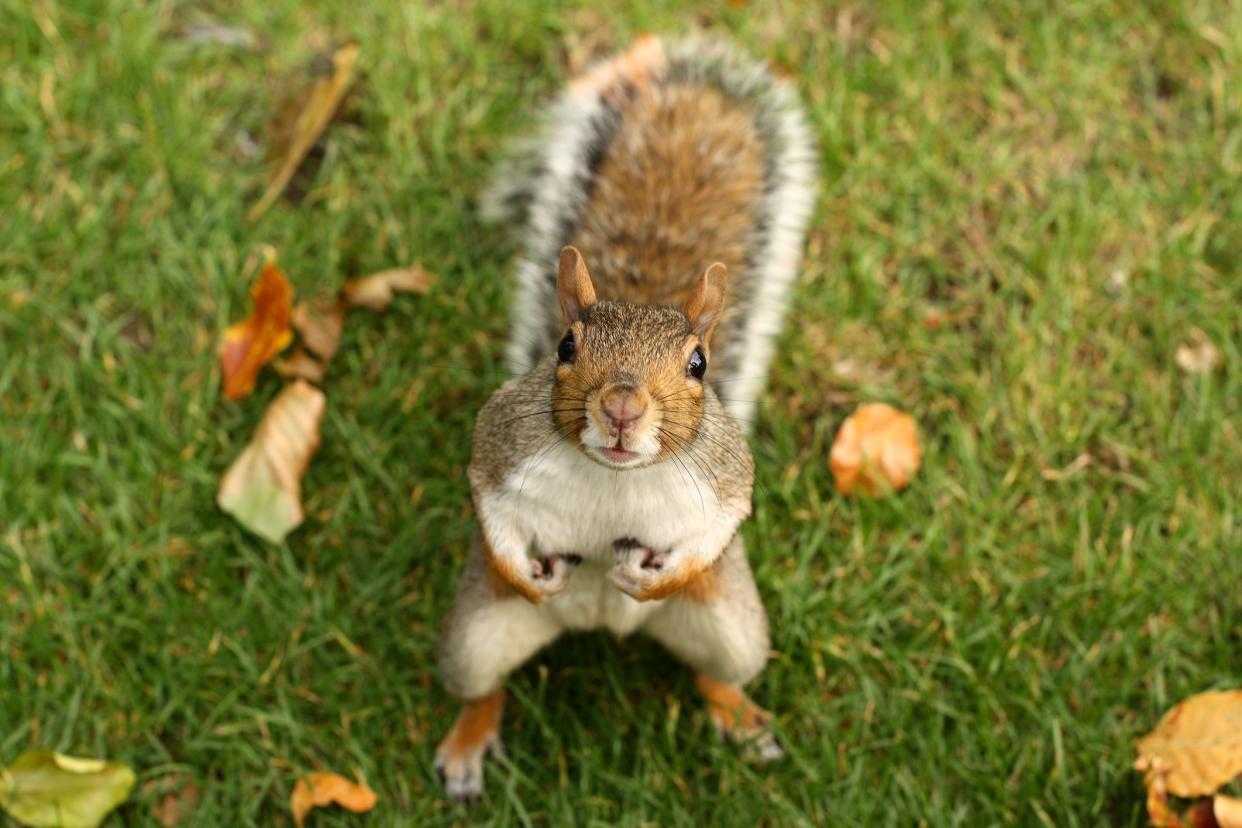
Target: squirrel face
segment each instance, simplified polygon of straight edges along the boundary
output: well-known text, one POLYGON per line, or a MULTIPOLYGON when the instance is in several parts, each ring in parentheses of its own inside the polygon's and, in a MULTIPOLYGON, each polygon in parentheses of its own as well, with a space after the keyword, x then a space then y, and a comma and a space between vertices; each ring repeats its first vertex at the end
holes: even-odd
POLYGON ((710 336, 724 304, 724 267, 715 263, 704 273, 683 310, 615 301, 597 301, 584 260, 574 247, 563 249, 558 272, 558 293, 565 316, 566 332, 558 345, 553 404, 554 416, 559 433, 595 461, 615 469, 636 468, 666 459, 670 454, 688 448, 695 439, 704 415, 704 378, 708 367, 710 336))

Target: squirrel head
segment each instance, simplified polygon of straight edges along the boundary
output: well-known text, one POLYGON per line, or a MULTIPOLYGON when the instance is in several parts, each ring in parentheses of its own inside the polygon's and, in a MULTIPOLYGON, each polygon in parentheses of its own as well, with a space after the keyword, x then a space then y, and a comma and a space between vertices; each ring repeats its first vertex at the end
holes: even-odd
POLYGON ((553 400, 554 418, 561 435, 598 463, 617 469, 644 467, 692 445, 704 417, 704 379, 710 359, 710 338, 722 312, 725 289, 725 267, 717 262, 706 269, 682 309, 617 301, 598 301, 585 263, 577 248, 566 246, 561 253, 558 271, 558 294, 567 328, 558 345, 553 400))

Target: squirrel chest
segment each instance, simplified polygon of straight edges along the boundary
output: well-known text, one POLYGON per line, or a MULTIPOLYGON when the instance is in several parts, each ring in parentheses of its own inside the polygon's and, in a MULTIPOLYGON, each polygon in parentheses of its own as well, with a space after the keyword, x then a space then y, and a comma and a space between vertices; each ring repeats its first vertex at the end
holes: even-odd
POLYGON ((559 441, 554 447, 517 465, 500 485, 485 494, 481 506, 489 522, 528 540, 531 548, 542 554, 576 555, 582 558, 566 592, 542 605, 567 627, 585 629, 606 626, 618 634, 626 634, 638 627, 662 601, 637 602, 613 586, 604 575, 614 562, 613 542, 630 537, 655 550, 691 548, 715 526, 731 517, 716 495, 713 479, 692 461, 670 459, 639 469, 618 472, 595 463, 567 442, 559 441))

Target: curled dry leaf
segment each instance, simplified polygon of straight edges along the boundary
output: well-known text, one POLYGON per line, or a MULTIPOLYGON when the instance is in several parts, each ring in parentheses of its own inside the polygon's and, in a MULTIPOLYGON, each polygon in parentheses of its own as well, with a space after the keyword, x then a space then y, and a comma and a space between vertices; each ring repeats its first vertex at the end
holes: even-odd
POLYGON ((329 773, 315 773, 297 781, 291 797, 290 805, 295 825, 301 828, 308 813, 314 808, 336 804, 355 813, 366 813, 373 809, 378 800, 377 795, 363 782, 354 783, 337 774, 329 773))
POLYGON ((6 768, 0 767, 0 807, 20 823, 29 826, 57 826, 61 828, 96 828, 110 812, 126 800, 134 787, 137 778, 130 768, 122 764, 67 756, 49 751, 32 751, 22 755, 6 768))
POLYGON ((299 303, 293 308, 292 323, 307 349, 315 354, 326 363, 332 359, 338 349, 344 324, 346 308, 342 302, 337 301, 327 305, 321 304, 311 304, 304 301, 299 303))
POLYGON ((288 356, 274 361, 273 366, 280 375, 287 378, 300 378, 316 383, 321 383, 325 373, 325 365, 307 353, 301 346, 297 346, 288 356))
POLYGON ((326 401, 322 392, 302 380, 295 380, 286 386, 269 407, 250 442, 225 473, 217 497, 217 504, 250 531, 274 543, 279 542, 302 521, 304 516, 300 498, 300 480, 320 441, 319 431, 326 401))
POLYGON ((302 104, 293 119, 287 139, 281 141, 281 152, 270 178, 269 185, 260 199, 246 216, 248 221, 257 221, 270 207, 283 191, 311 148, 328 125, 339 107, 353 79, 359 52, 358 44, 350 42, 343 45, 334 51, 331 57, 331 70, 322 77, 316 78, 308 90, 302 104))
POLYGON ((836 436, 830 454, 830 464, 839 494, 859 493, 872 498, 905 488, 921 465, 921 449, 918 441, 916 424, 911 416, 883 403, 863 404, 843 423, 836 436))
POLYGON ((219 351, 224 382, 223 393, 227 399, 239 399, 248 395, 254 388, 258 373, 262 366, 287 347, 292 340, 291 317, 293 291, 284 274, 274 261, 268 260, 250 291, 254 307, 249 317, 226 330, 219 351))
POLYGON ((434 277, 416 264, 408 267, 389 269, 362 278, 345 281, 342 291, 342 297, 349 306, 361 306, 376 311, 383 311, 392 300, 395 293, 402 292, 425 294, 434 281, 434 277))
POLYGON ((1179 345, 1175 354, 1175 360, 1180 369, 1188 373, 1195 374, 1206 374, 1214 370, 1220 364, 1220 356, 1218 351, 1202 332, 1196 330, 1196 335, 1193 342, 1179 345))
MULTIPOLYGON (((1144 772, 1148 791, 1147 801, 1149 816, 1154 826, 1175 826, 1183 824, 1181 819, 1167 807, 1168 794, 1186 798, 1210 795, 1242 772, 1242 690, 1201 693, 1178 704, 1167 713, 1154 730, 1138 742, 1135 768, 1144 772)), ((1230 804, 1227 797, 1221 797, 1225 802, 1223 808, 1228 815, 1230 804)))

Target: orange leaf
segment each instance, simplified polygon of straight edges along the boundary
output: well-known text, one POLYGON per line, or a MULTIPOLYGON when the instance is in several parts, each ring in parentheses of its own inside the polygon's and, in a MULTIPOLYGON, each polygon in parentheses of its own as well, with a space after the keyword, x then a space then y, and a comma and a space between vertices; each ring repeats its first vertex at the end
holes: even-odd
POLYGON ((330 773, 315 773, 297 781, 291 797, 290 805, 295 824, 298 828, 302 828, 307 815, 314 807, 324 807, 334 803, 355 813, 368 813, 378 802, 378 796, 363 782, 354 783, 336 774, 330 773))
POLYGON ((856 491, 865 496, 876 497, 905 488, 921 465, 921 449, 918 442, 916 424, 912 417, 886 404, 863 404, 843 423, 836 436, 830 455, 830 464, 839 494, 847 495, 856 491))
POLYGON ((224 382, 223 393, 227 399, 241 399, 253 391, 259 370, 278 353, 288 346, 292 339, 292 331, 290 326, 293 291, 283 272, 272 260, 263 266, 259 277, 252 286, 250 291, 255 310, 246 319, 229 327, 225 332, 219 351, 224 382))
POLYGON ((277 544, 304 519, 300 497, 300 479, 319 444, 319 427, 325 407, 325 397, 321 391, 300 379, 292 381, 271 404, 257 428, 251 441, 224 474, 216 502, 250 531, 277 544))
POLYGON ((363 278, 345 281, 342 291, 344 301, 351 306, 361 306, 377 311, 384 311, 396 292, 407 292, 424 295, 436 279, 416 264, 408 267, 385 270, 363 278))
POLYGON ((281 194, 311 148, 328 125, 343 99, 353 77, 359 51, 357 43, 347 43, 334 51, 331 57, 331 72, 325 77, 320 77, 313 82, 291 126, 291 133, 278 164, 271 175, 269 185, 261 198, 247 215, 247 220, 253 222, 260 218, 281 194))

